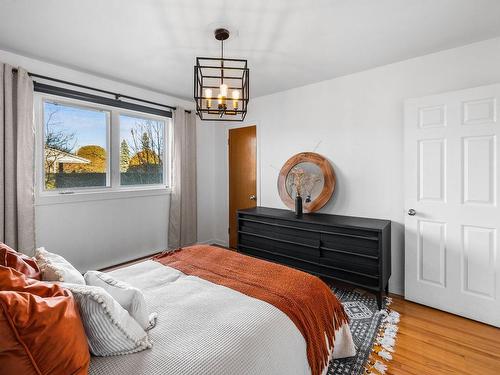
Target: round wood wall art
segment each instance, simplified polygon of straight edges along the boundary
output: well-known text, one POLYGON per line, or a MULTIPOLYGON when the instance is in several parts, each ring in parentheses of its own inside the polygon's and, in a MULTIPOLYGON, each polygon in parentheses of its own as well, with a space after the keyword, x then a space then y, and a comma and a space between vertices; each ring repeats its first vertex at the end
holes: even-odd
POLYGON ((281 170, 278 179, 278 190, 280 197, 286 206, 293 210, 295 206, 295 200, 297 193, 302 197, 303 203, 303 210, 305 213, 314 212, 322 208, 331 198, 335 189, 335 177, 333 168, 327 159, 316 153, 308 152, 304 152, 295 155, 286 161, 281 170))

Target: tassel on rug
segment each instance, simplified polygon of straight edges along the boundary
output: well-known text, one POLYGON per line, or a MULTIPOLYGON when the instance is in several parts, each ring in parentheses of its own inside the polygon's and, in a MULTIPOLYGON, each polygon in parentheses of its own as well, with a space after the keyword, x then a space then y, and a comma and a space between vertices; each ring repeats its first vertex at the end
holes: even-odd
POLYGON ((364 373, 368 375, 381 375, 386 374, 389 362, 392 360, 392 353, 394 353, 397 333, 399 328, 400 314, 397 312, 390 309, 389 307, 392 302, 391 297, 386 297, 386 307, 381 312, 383 316, 381 324, 368 361, 365 367, 364 373))

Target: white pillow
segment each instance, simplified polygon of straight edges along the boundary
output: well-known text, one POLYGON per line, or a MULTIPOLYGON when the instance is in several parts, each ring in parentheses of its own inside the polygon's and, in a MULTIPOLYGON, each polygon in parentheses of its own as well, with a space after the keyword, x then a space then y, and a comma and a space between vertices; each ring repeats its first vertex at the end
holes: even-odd
POLYGON ((129 313, 102 288, 94 286, 62 283, 61 285, 71 291, 79 307, 80 314, 86 333, 91 353, 97 356, 107 356, 127 354, 141 351, 153 347, 146 332, 129 314, 129 313))
POLYGON ((148 330, 154 327, 157 314, 156 313, 148 314, 146 302, 142 291, 125 282, 117 280, 112 275, 97 271, 89 271, 83 276, 87 285, 102 287, 109 294, 138 322, 140 326, 146 330, 148 330))
POLYGON ((42 273, 42 281, 56 281, 77 284, 81 284, 85 285, 85 280, 79 271, 71 265, 68 261, 58 254, 48 252, 42 247, 35 249, 35 260, 42 273))

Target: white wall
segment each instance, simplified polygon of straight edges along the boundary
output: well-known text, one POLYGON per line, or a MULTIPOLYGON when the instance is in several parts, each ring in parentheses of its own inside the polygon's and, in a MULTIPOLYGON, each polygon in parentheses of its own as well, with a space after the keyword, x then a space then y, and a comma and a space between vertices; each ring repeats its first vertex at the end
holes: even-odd
POLYGON ((160 251, 166 248, 168 231, 169 195, 164 193, 159 193, 154 195, 140 196, 118 195, 111 199, 103 196, 99 199, 81 199, 64 203, 49 204, 37 203, 35 213, 37 246, 44 246, 48 250, 62 255, 66 258, 82 272, 91 269, 99 269, 160 251))
MULTIPOLYGON (((36 237, 37 246, 44 246, 50 251, 58 252, 69 259, 82 271, 108 266, 166 249, 167 245, 168 215, 170 196, 166 192, 150 195, 124 193, 126 194, 101 195, 98 200, 75 197, 75 199, 65 197, 64 202, 54 203, 37 202, 35 207, 36 237)), ((132 86, 19 55, 6 51, 0 50, 0 61, 15 66, 20 66, 31 72, 158 102, 191 109, 193 103, 159 93, 132 86)), ((200 239, 204 240, 212 238, 213 227, 205 225, 210 209, 205 208, 204 202, 212 202, 212 182, 208 188, 198 189, 201 208, 199 217, 200 239)), ((212 155, 211 150, 212 129, 202 126, 198 123, 198 140, 199 148, 198 159, 211 160, 212 155)), ((205 180, 210 174, 210 169, 199 168, 200 180, 205 180)))
MULTIPOLYGON (((286 160, 294 154, 305 151, 316 151, 329 159, 335 168, 337 185, 334 197, 321 212, 389 219, 393 221, 392 232, 392 276, 390 282, 391 291, 402 294, 404 278, 404 215, 407 208, 403 206, 403 99, 488 84, 500 81, 500 38, 486 41, 409 60, 251 100, 249 104, 249 115, 243 125, 257 124, 260 165, 260 188, 259 205, 284 208, 276 190, 276 183, 279 170, 286 160)), ((213 237, 227 243, 227 128, 220 126, 215 132, 214 163, 216 215, 217 220, 213 237)))

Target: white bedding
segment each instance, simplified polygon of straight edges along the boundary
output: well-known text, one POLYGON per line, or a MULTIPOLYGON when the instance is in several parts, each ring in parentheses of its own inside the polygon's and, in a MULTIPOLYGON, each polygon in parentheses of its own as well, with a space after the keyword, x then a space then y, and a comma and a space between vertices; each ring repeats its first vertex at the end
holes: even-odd
MULTIPOLYGON (((230 289, 193 276, 186 275, 177 270, 153 261, 147 261, 111 272, 116 278, 127 282, 143 291, 150 311, 158 313, 157 326, 149 332, 154 348, 137 353, 112 357, 92 357, 89 373, 93 375, 131 374, 222 375, 311 374, 306 354, 306 344, 302 335, 288 316, 272 305, 230 289)), ((349 328, 346 323, 336 334, 334 357, 352 356, 356 353, 349 328)))

